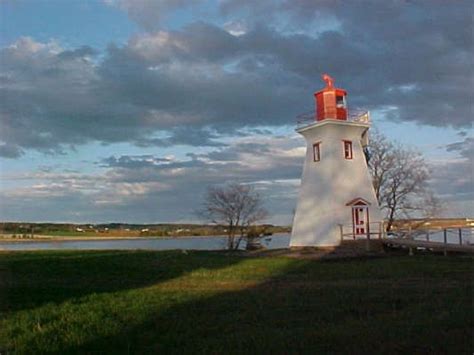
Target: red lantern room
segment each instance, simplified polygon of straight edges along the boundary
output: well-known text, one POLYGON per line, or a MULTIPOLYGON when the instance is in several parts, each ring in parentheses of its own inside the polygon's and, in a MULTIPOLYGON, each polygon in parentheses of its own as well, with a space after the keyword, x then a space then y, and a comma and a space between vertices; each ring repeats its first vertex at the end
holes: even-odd
POLYGON ((334 79, 325 73, 322 77, 326 83, 326 87, 314 94, 316 102, 316 120, 319 121, 327 119, 347 120, 347 111, 346 98, 347 92, 342 89, 334 88, 334 79))

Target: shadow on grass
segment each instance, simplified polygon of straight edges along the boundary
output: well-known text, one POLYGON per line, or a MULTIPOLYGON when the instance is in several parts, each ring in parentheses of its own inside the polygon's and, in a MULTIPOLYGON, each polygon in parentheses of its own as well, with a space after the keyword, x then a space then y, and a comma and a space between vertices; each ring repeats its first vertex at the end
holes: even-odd
MULTIPOLYGON (((184 254, 177 252, 99 252, 93 253, 59 253, 50 259, 77 260, 71 264, 52 261, 63 269, 54 277, 44 279, 50 287, 77 268, 97 265, 88 272, 84 271, 78 281, 86 290, 73 288, 76 293, 50 300, 42 295, 31 303, 58 302, 87 295, 76 303, 55 308, 41 307, 35 333, 18 339, 11 347, 25 352, 92 353, 195 353, 210 354, 233 353, 277 354, 304 353, 471 353, 472 307, 471 259, 424 257, 410 257, 335 260, 327 261, 278 257, 256 258, 213 252, 199 252, 184 254), (60 326, 48 329, 48 322, 59 322, 66 329, 59 335, 60 326), (117 281, 114 277, 122 275, 122 282, 117 281)), ((21 320, 11 328, 13 333, 22 326, 21 320)))
POLYGON ((233 353, 237 354, 374 353, 472 353, 472 282, 469 278, 468 260, 401 259, 341 260, 336 261, 292 260, 278 273, 258 284, 244 289, 224 292, 177 304, 162 311, 150 314, 138 325, 124 326, 118 334, 97 338, 78 347, 69 347, 66 352, 91 353, 105 351, 109 353, 153 353, 214 354, 233 353))
POLYGON ((46 303, 53 303, 58 304, 65 301, 82 297, 92 294, 96 294, 134 289, 157 284, 176 278, 200 268, 213 269, 220 269, 238 262, 241 258, 235 257, 220 257, 217 252, 169 251, 156 252, 150 251, 44 251, 38 252, 0 253, 0 313, 16 311, 39 307, 46 303))

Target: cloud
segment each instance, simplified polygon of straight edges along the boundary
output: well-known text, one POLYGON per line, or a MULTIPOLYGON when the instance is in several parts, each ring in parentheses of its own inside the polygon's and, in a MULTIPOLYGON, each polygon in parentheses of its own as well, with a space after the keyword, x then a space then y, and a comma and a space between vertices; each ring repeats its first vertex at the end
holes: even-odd
POLYGON ((83 46, 73 50, 65 50, 60 52, 57 57, 60 59, 68 60, 79 59, 87 60, 88 58, 96 56, 98 53, 96 50, 91 47, 87 46, 83 46))
POLYGON ((232 35, 235 36, 240 36, 244 34, 248 31, 248 27, 244 21, 228 21, 230 22, 226 22, 223 26, 224 29, 232 35))
POLYGON ((17 145, 13 144, 0 144, 0 157, 11 158, 18 158, 22 155, 22 151, 17 145))
MULTIPOLYGON (((0 109, 1 124, 0 141, 10 150, 34 149, 45 152, 61 152, 69 146, 96 141, 107 143, 128 142, 141 146, 157 145, 166 146, 177 144, 219 146, 217 133, 230 132, 244 127, 268 123, 276 125, 284 123, 283 117, 291 117, 294 108, 292 91, 300 89, 283 83, 275 91, 271 82, 280 81, 287 75, 283 73, 278 77, 270 72, 254 73, 234 73, 212 63, 213 58, 195 64, 173 52, 169 58, 149 55, 133 41, 123 48, 111 47, 105 61, 98 63, 90 59, 91 50, 65 51, 56 45, 38 43, 27 37, 2 50, 2 77, 9 79, 0 89, 3 99, 0 109), (266 121, 275 114, 275 120, 266 121), (267 81, 262 76, 269 76, 267 81)), ((170 43, 159 45, 158 51, 164 46, 164 53, 170 43)))
POLYGON ((446 150, 449 152, 459 152, 460 155, 465 158, 471 161, 472 163, 474 160, 474 138, 470 137, 466 137, 463 141, 452 143, 446 146, 446 150))
POLYGON ((148 30, 153 30, 159 28, 161 25, 163 20, 171 13, 177 10, 182 10, 183 8, 191 6, 200 2, 200 0, 103 0, 106 4, 117 7, 127 13, 131 20, 137 23, 145 29, 148 30))
MULTIPOLYGON (((51 153, 64 152, 72 146, 96 141, 104 143, 128 142, 140 146, 169 146, 179 144, 194 146, 221 146, 221 135, 239 135, 242 131, 267 126, 293 125, 295 115, 313 108, 312 92, 321 87, 320 74, 327 71, 336 78, 336 83, 349 90, 349 108, 360 106, 385 112, 387 119, 439 126, 469 127, 472 121, 473 103, 467 89, 474 84, 472 21, 469 16, 472 5, 468 2, 459 2, 456 7, 442 4, 404 4, 393 2, 351 2, 343 6, 332 1, 262 1, 249 13, 250 1, 225 1, 221 3, 221 14, 226 20, 222 26, 208 22, 194 22, 175 30, 159 29, 136 34, 123 46, 111 45, 103 54, 88 46, 64 50, 57 42, 40 43, 30 38, 21 38, 8 47, 1 49, 2 66, 0 70, 0 155, 15 159, 28 149, 51 153)), ((164 14, 183 8, 183 1, 136 1, 121 0, 110 2, 151 27, 164 14)))
MULTIPOLYGON (((253 185, 261 194, 270 213, 269 222, 277 224, 290 224, 297 197, 306 147, 303 138, 297 135, 283 136, 269 136, 264 133, 236 138, 225 146, 212 148, 204 152, 197 153, 190 150, 185 158, 147 154, 143 155, 122 155, 105 157, 96 163, 101 168, 92 173, 72 172, 65 171, 63 167, 39 167, 37 172, 17 174, 2 174, 2 180, 20 183, 18 187, 0 191, 0 199, 5 202, 0 205, 0 214, 4 220, 15 219, 42 220, 96 222, 114 221, 144 223, 174 221, 200 221, 194 212, 200 208, 207 187, 235 182, 253 185), (36 206, 41 206, 40 212, 36 206)), ((472 162, 461 156, 449 161, 434 163, 431 183, 437 194, 441 195, 443 204, 462 203, 473 200, 472 177, 472 162)), ((468 210, 464 209, 458 212, 465 215, 468 210)), ((458 144, 448 145, 447 149, 451 149, 458 144)))
POLYGON ((352 102, 370 107, 393 106, 397 108, 391 119, 416 121, 424 124, 439 125, 467 126, 472 119, 473 105, 471 97, 464 90, 474 84, 474 68, 471 58, 473 50, 473 23, 470 15, 474 9, 472 2, 466 1, 457 2, 455 6, 441 2, 407 2, 390 1, 382 2, 373 0, 345 2, 302 0, 260 1, 256 7, 252 1, 228 0, 221 2, 221 9, 223 13, 258 23, 263 20, 268 24, 298 33, 302 32, 318 36, 315 44, 329 41, 316 56, 321 59, 312 62, 321 71, 328 71, 344 81, 344 85, 353 96, 352 102), (319 23, 324 23, 329 28, 333 22, 333 32, 311 31, 319 23), (406 91, 407 86, 417 90, 406 91))
POLYGON ((465 202, 470 201, 469 211, 472 215, 472 204, 474 200, 474 174, 473 170, 474 166, 474 140, 470 137, 465 137, 465 135, 461 134, 464 140, 449 144, 445 147, 446 151, 451 152, 458 153, 459 157, 445 161, 434 163, 432 169, 432 176, 431 183, 437 193, 442 196, 444 201, 465 202))
POLYGON ((147 155, 131 156, 125 155, 117 158, 115 156, 111 156, 103 159, 100 163, 102 167, 110 167, 131 168, 129 169, 147 167, 169 162, 172 160, 169 158, 161 158, 155 157, 151 155, 147 155))
POLYGON ((21 186, 0 192, 0 197, 5 203, 0 206, 0 214, 5 221, 20 215, 25 219, 34 220, 43 219, 60 221, 69 220, 96 222, 101 222, 117 220, 134 222, 197 221, 195 211, 200 207, 207 187, 233 182, 253 184, 261 192, 267 206, 278 219, 271 219, 275 223, 290 223, 291 215, 295 202, 297 183, 301 170, 304 151, 303 140, 299 137, 274 137, 254 136, 240 138, 226 147, 215 148, 207 153, 199 154, 189 154, 188 158, 180 160, 172 157, 163 157, 151 155, 127 155, 107 157, 97 162, 103 169, 94 173, 70 173, 54 169, 41 169, 35 172, 2 176, 3 180, 22 181, 21 186), (38 204, 42 206, 41 211, 36 211, 38 204))
POLYGON ((456 200, 458 201, 467 200, 474 201, 473 168, 472 161, 462 160, 456 160, 434 165, 432 175, 431 184, 439 195, 446 200, 456 200))

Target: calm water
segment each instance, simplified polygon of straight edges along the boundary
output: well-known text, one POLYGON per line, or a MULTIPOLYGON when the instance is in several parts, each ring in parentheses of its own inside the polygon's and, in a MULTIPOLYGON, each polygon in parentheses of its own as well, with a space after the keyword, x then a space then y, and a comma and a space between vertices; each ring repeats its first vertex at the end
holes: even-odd
MULTIPOLYGON (((174 238, 152 237, 140 239, 98 240, 92 240, 88 241, 82 240, 66 240, 31 242, 0 241, 0 250, 77 250, 132 250, 136 249, 155 250, 171 250, 175 249, 188 250, 221 250, 226 248, 226 242, 227 238, 224 236, 217 236, 215 237, 184 237, 174 238)), ((262 245, 269 249, 287 248, 289 246, 290 234, 280 234, 273 236, 262 238, 262 245)), ((463 244, 474 244, 473 229, 462 229, 462 240, 463 244)), ((448 230, 447 239, 448 243, 459 244, 458 230, 448 230)), ((444 238, 442 231, 432 231, 429 237, 430 241, 437 242, 443 242, 444 238)), ((426 240, 426 234, 418 234, 414 239, 426 240)), ((245 249, 245 242, 241 242, 241 249, 245 249)))
MULTIPOLYGON (((158 250, 171 250, 175 249, 190 250, 221 250, 226 248, 227 237, 223 236, 215 237, 185 237, 173 238, 151 237, 144 239, 97 240, 86 241, 82 240, 78 241, 71 240, 31 242, 0 242, 0 250, 17 250, 21 251, 26 250, 104 250, 108 249, 119 250, 131 250, 135 249, 158 250)), ((262 245, 270 249, 288 248, 289 244, 290 234, 279 234, 275 236, 266 237, 262 239, 262 245)), ((241 242, 241 248, 245 248, 245 243, 241 242)))

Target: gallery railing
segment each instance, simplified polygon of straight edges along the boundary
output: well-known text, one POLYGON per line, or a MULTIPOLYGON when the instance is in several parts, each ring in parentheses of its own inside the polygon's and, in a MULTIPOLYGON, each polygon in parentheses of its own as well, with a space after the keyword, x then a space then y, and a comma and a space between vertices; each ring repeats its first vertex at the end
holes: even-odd
MULTIPOLYGON (((368 110, 360 109, 354 109, 349 111, 347 121, 367 124, 370 123, 370 114, 368 110)), ((296 116, 296 123, 297 129, 303 128, 311 125, 317 122, 316 119, 316 115, 315 111, 309 111, 304 113, 303 113, 296 116)))

